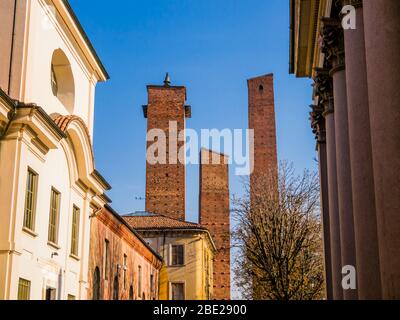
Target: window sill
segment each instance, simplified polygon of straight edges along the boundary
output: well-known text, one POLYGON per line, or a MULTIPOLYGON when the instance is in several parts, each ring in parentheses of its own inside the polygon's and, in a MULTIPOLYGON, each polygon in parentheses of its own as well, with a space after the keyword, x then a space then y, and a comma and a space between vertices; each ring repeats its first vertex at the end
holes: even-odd
POLYGON ((23 227, 22 231, 35 238, 38 237, 38 234, 32 230, 26 227, 23 227))
POLYGON ((180 264, 178 265, 170 265, 167 267, 176 268, 181 268, 187 266, 184 264, 180 264))
POLYGON ((73 254, 68 255, 71 256, 69 257, 77 261, 80 261, 80 258, 77 256, 73 254))
POLYGON ((53 248, 53 249, 60 250, 61 248, 60 246, 55 243, 54 243, 50 241, 48 241, 47 244, 49 246, 53 248))

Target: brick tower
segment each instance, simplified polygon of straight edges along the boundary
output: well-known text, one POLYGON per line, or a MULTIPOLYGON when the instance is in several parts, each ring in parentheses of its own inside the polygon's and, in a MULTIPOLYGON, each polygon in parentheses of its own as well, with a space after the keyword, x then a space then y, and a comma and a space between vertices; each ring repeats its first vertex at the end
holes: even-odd
POLYGON ((219 300, 230 300, 230 210, 228 168, 227 159, 225 155, 202 149, 200 156, 200 178, 199 211, 199 223, 208 228, 217 248, 217 252, 214 258, 213 274, 214 276, 214 299, 219 300), (213 154, 219 158, 219 164, 211 164, 213 154))
MULTIPOLYGON (((148 96, 148 105, 143 106, 144 115, 147 120, 147 132, 153 129, 160 129, 165 132, 166 140, 166 163, 160 163, 152 164, 146 161, 146 212, 163 214, 176 219, 185 220, 185 164, 179 161, 178 156, 179 149, 184 145, 184 141, 179 141, 178 136, 179 132, 185 129, 185 119, 191 117, 191 111, 190 107, 185 105, 186 97, 186 88, 183 86, 171 86, 168 73, 163 85, 151 85, 147 86, 148 96)), ((148 141, 147 148, 154 143, 154 141, 148 141)))
POLYGON ((251 175, 251 181, 258 177, 268 174, 272 174, 277 175, 277 158, 276 135, 275 116, 274 97, 273 74, 266 75, 254 78, 248 80, 248 97, 249 107, 248 111, 249 121, 249 129, 254 129, 254 169, 251 175))

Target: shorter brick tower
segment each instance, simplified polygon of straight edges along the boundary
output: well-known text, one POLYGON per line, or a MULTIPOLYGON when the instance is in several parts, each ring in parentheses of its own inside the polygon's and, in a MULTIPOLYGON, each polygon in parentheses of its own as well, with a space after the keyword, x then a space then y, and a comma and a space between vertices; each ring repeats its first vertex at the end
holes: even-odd
MULTIPOLYGON (((151 85, 147 86, 148 96, 148 105, 143 106, 144 116, 148 119, 147 126, 147 132, 153 129, 160 129, 165 133, 166 143, 165 149, 166 163, 157 163, 153 164, 146 161, 146 212, 163 214, 176 219, 185 220, 185 163, 179 162, 178 153, 180 148, 184 145, 185 141, 179 141, 178 137, 179 133, 185 130, 185 119, 191 116, 190 107, 185 105, 186 97, 186 88, 183 86, 171 86, 169 76, 168 73, 163 85, 151 85), (171 161, 171 158, 176 160, 171 161)), ((156 141, 147 141, 147 148, 155 142, 156 141)), ((156 152, 160 153, 160 149, 156 152)))
POLYGON ((200 155, 200 178, 199 211, 199 222, 209 230, 217 248, 217 252, 214 258, 213 272, 214 278, 214 294, 213 298, 217 300, 230 300, 230 206, 228 162, 227 156, 206 149, 202 149, 200 155), (219 159, 219 164, 212 164, 213 155, 219 159))
POLYGON ((251 175, 251 181, 257 177, 264 176, 267 174, 272 174, 276 176, 278 168, 277 159, 276 133, 275 116, 274 95, 273 74, 269 74, 254 78, 248 80, 248 101, 249 105, 248 109, 249 125, 249 129, 254 129, 254 150, 253 154, 254 168, 253 172, 251 175))

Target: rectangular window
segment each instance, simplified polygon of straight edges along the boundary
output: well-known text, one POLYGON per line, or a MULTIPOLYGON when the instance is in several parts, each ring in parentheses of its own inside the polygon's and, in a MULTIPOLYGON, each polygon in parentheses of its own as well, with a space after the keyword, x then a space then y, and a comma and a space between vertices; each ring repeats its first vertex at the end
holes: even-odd
POLYGON ((172 245, 171 248, 171 265, 174 266, 179 266, 184 265, 184 246, 182 245, 172 245))
POLYGON ((18 300, 30 300, 30 292, 31 282, 27 280, 21 278, 19 279, 18 290, 18 300))
POLYGON ((72 224, 72 228, 71 247, 71 254, 75 256, 78 256, 79 236, 79 229, 80 213, 80 209, 74 205, 73 209, 72 224))
POLYGON ((153 296, 155 292, 153 291, 155 291, 154 276, 152 273, 150 276, 150 292, 151 296, 153 296))
POLYGON ((28 169, 26 189, 25 200, 24 220, 23 224, 24 228, 34 231, 35 223, 35 212, 36 208, 37 190, 38 175, 30 169, 28 169))
POLYGON ((185 300, 184 291, 184 283, 171 283, 171 300, 185 300))
POLYGON ((61 195, 58 191, 53 188, 51 189, 50 206, 49 220, 48 241, 55 244, 59 243, 58 242, 58 227, 59 221, 60 203, 61 195))
POLYGON ((108 280, 109 268, 109 242, 106 238, 104 244, 104 257, 103 268, 104 272, 103 276, 105 280, 108 280))
POLYGON ((47 287, 46 290, 46 300, 56 300, 56 289, 49 287, 47 287))
POLYGON ((140 266, 138 266, 138 296, 141 297, 142 295, 142 267, 140 266))
POLYGON ((127 255, 125 254, 124 253, 123 269, 123 276, 124 286, 124 290, 126 290, 127 278, 127 255))

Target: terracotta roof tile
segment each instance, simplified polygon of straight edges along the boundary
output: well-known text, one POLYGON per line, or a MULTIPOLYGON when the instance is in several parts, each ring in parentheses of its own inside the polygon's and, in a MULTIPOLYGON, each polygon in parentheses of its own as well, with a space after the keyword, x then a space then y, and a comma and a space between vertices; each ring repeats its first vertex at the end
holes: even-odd
POLYGON ((72 121, 77 121, 81 123, 85 129, 89 137, 90 135, 87 126, 83 120, 83 119, 78 116, 74 115, 70 115, 64 116, 57 114, 56 114, 51 115, 51 116, 53 120, 60 128, 63 132, 65 132, 72 121))
POLYGON ((169 229, 198 229, 207 230, 205 227, 199 224, 180 220, 171 218, 160 214, 142 213, 134 213, 136 214, 122 216, 134 229, 140 230, 169 229))
POLYGON ((78 116, 74 115, 68 115, 64 116, 56 113, 51 115, 50 115, 53 120, 60 129, 61 129, 65 134, 67 130, 69 125, 74 121, 76 121, 80 123, 84 129, 89 139, 90 143, 90 147, 92 155, 92 159, 94 159, 93 148, 92 146, 90 133, 88 128, 83 119, 78 116))

